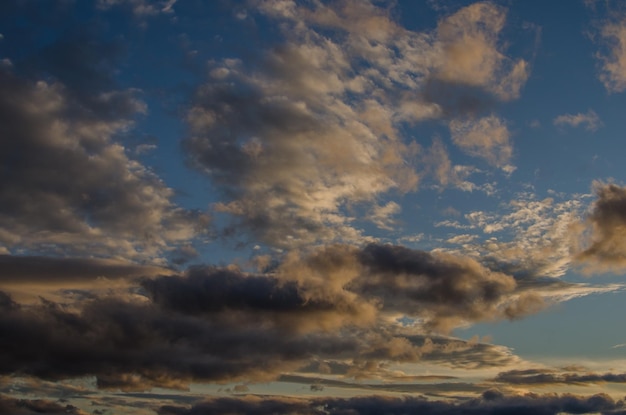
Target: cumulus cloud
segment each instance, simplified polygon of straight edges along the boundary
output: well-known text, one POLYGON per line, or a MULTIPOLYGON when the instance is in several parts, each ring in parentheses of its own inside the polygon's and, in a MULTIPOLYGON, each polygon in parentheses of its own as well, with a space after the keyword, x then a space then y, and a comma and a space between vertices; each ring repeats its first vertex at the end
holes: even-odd
POLYGON ((623 269, 626 264, 626 244, 623 237, 626 227, 626 188, 610 183, 595 182, 594 186, 597 198, 594 202, 590 213, 587 219, 588 232, 583 233, 583 249, 577 254, 577 258, 588 271, 613 271, 618 272, 623 269))
POLYGON ((554 126, 568 126, 575 127, 584 126, 585 129, 592 132, 597 130, 603 125, 602 122, 598 116, 594 111, 590 109, 586 113, 568 114, 558 115, 553 121, 554 126))
POLYGON ((155 259, 170 245, 189 238, 196 234, 196 225, 200 215, 177 207, 171 200, 174 193, 150 170, 138 162, 129 158, 124 147, 113 140, 115 135, 131 128, 133 114, 146 109, 133 90, 113 90, 83 97, 59 82, 29 81, 2 70, 0 74, 0 117, 2 126, 0 163, 5 167, 0 171, 0 245, 7 249, 26 248, 34 252, 58 254, 86 253, 103 256, 119 256, 127 258, 155 259))
POLYGON ((598 291, 588 286, 531 278, 516 278, 504 272, 490 269, 471 258, 438 252, 434 253, 390 245, 372 244, 366 246, 334 245, 309 251, 292 251, 265 273, 247 273, 234 268, 192 267, 179 275, 149 275, 148 268, 123 266, 109 261, 78 261, 42 259, 29 265, 8 257, 18 273, 37 284, 44 276, 28 276, 49 264, 50 279, 87 282, 79 299, 68 295, 26 303, 3 293, 0 299, 0 349, 0 373, 27 375, 54 380, 83 376, 96 376, 99 388, 143 390, 157 386, 184 389, 191 381, 268 381, 318 362, 329 362, 321 373, 333 373, 350 378, 385 379, 392 375, 387 368, 390 363, 422 362, 467 369, 508 366, 520 360, 505 347, 435 335, 471 323, 523 317, 555 302, 598 291), (122 287, 99 290, 91 279, 100 272, 115 276, 144 272, 148 274, 140 279, 125 278, 122 287), (403 317, 412 322, 404 326, 397 321, 403 317), (75 273, 54 276, 66 268, 75 273), (83 274, 82 267, 93 267, 83 274))
POLYGON ((77 312, 49 302, 27 307, 3 302, 2 337, 9 340, 1 344, 3 356, 0 362, 1 373, 17 373, 49 379, 59 379, 89 375, 98 376, 99 386, 133 390, 149 389, 154 386, 182 388, 192 379, 200 381, 249 380, 270 380, 282 371, 296 370, 308 357, 319 356, 354 354, 357 341, 335 335, 319 333, 299 336, 284 330, 245 322, 253 313, 239 313, 221 318, 208 319, 186 314, 169 312, 146 302, 131 302, 105 298, 87 303, 77 312))
MULTIPOLYGON (((391 18, 389 11, 366 2, 346 1, 330 5, 318 3, 306 6, 290 2, 257 2, 257 12, 280 22, 285 36, 283 43, 263 52, 253 73, 233 58, 214 63, 209 81, 198 88, 187 118, 189 129, 184 145, 190 165, 207 174, 222 190, 228 201, 214 205, 217 211, 229 213, 235 220, 228 232, 245 229, 265 242, 282 248, 316 242, 343 241, 350 242, 362 240, 362 232, 353 224, 356 218, 370 219, 386 228, 389 222, 382 222, 377 198, 393 190, 403 192, 415 190, 425 171, 416 162, 420 147, 400 134, 402 126, 454 113, 460 115, 476 112, 480 102, 514 99, 527 76, 525 60, 513 61, 505 56, 497 38, 505 23, 505 10, 490 3, 477 3, 442 19, 434 32, 415 32, 404 29, 391 18), (323 31, 331 31, 337 36, 327 37, 323 31)), ((488 147, 486 158, 493 164, 504 169, 511 153, 506 126, 496 117, 487 119, 484 134, 498 132, 489 139, 471 135, 463 148, 475 153, 488 147)), ((454 173, 460 178, 439 180, 472 190, 475 185, 465 180, 466 173, 454 173)))
POLYGON ((437 77, 449 82, 483 87, 501 99, 506 100, 518 98, 521 86, 526 82, 529 72, 528 63, 522 59, 515 61, 506 57, 498 48, 498 34, 504 27, 506 16, 504 9, 491 3, 485 2, 479 2, 471 5, 444 19, 439 24, 437 30, 438 39, 441 43, 442 54, 440 64, 437 70, 437 77))

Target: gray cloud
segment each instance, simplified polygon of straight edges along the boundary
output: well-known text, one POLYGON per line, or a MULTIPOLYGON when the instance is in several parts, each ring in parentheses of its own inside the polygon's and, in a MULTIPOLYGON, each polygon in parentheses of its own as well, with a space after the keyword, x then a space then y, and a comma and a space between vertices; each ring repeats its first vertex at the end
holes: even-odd
POLYGON ((37 306, 16 307, 14 303, 3 301, 4 308, 0 322, 2 358, 0 358, 0 372, 35 376, 47 379, 58 379, 95 374, 101 387, 113 387, 132 390, 147 389, 156 386, 180 388, 193 379, 200 381, 233 380, 240 378, 247 380, 266 380, 274 378, 278 373, 295 369, 312 356, 335 356, 352 355, 355 351, 357 341, 337 335, 320 333, 306 333, 301 335, 247 321, 252 313, 205 319, 184 314, 167 312, 149 303, 133 303, 110 299, 98 299, 86 304, 77 312, 47 301, 37 306))
MULTIPOLYGON (((511 293, 499 290, 501 282, 472 273, 475 264, 400 248, 373 245, 362 250, 338 246, 300 258, 289 257, 270 274, 246 274, 234 269, 192 268, 180 276, 157 276, 142 279, 139 287, 128 278, 125 285, 116 291, 100 291, 88 284, 80 301, 70 302, 67 292, 58 301, 42 300, 36 304, 21 305, 4 292, 0 297, 0 356, 0 373, 30 375, 52 380, 79 376, 96 375, 99 387, 141 390, 156 386, 183 388, 191 381, 270 380, 282 373, 296 370, 316 360, 334 360, 348 365, 344 375, 358 377, 385 377, 384 362, 416 362, 421 360, 459 367, 505 366, 516 360, 507 348, 443 337, 416 335, 414 328, 405 330, 384 323, 387 314, 409 313, 425 319, 432 327, 443 327, 439 320, 460 322, 484 317, 468 302, 474 297, 488 300, 485 308, 493 307, 490 301, 511 293), (466 291, 457 284, 465 278, 477 285, 476 290, 466 291), (406 283, 406 294, 399 296, 399 287, 406 283), (389 301, 393 294, 402 301, 389 301)), ((39 260, 30 264, 7 257, 16 270, 37 285, 42 279, 28 276, 47 264, 52 279, 90 281, 96 272, 142 272, 142 268, 115 267, 108 261, 39 260), (70 271, 66 277, 61 275, 64 266, 70 271), (91 265, 95 267, 83 274, 82 269, 91 265)))
POLYGON ((79 258, 63 258, 53 257, 0 255, 0 266, 3 272, 0 276, 0 285, 5 286, 12 284, 66 284, 74 282, 86 282, 101 278, 105 278, 109 280, 122 279, 133 279, 172 272, 164 268, 149 266, 143 266, 119 260, 79 258))
POLYGON ((184 277, 170 276, 144 280, 142 285, 154 303, 165 309, 192 315, 222 315, 221 319, 239 319, 238 312, 246 315, 247 324, 265 325, 270 328, 275 325, 291 331, 308 331, 337 329, 347 325, 370 325, 374 320, 376 308, 368 302, 349 295, 340 293, 323 297, 310 295, 307 286, 293 281, 282 281, 269 275, 247 275, 240 272, 221 269, 191 268, 184 277))
POLYGON ((621 271, 626 265, 626 243, 623 237, 626 226, 626 188, 613 184, 608 184, 600 182, 594 182, 597 199, 593 204, 591 212, 588 217, 589 230, 590 236, 588 241, 583 242, 584 249, 577 254, 577 258, 588 271, 621 271))
POLYGON ((2 70, 0 74, 0 131, 0 190, 0 245, 4 249, 27 248, 33 252, 60 254, 85 253, 102 256, 122 256, 128 258, 155 259, 171 244, 188 239, 196 233, 196 225, 200 215, 179 208, 170 201, 174 192, 146 167, 128 157, 125 148, 114 141, 115 135, 132 127, 131 114, 145 110, 144 104, 136 98, 134 91, 108 91, 89 96, 89 101, 76 102, 72 90, 57 82, 29 81, 2 70))
POLYGON ((494 379, 494 381, 504 383, 519 385, 533 385, 568 384, 572 385, 579 384, 602 383, 626 383, 626 374, 620 373, 575 373, 546 369, 529 369, 527 370, 515 370, 499 373, 494 379))
POLYGON ((62 415, 66 414, 75 415, 86 415, 87 413, 72 405, 59 403, 47 400, 39 399, 35 400, 23 399, 18 399, 10 397, 0 396, 0 413, 4 414, 19 415, 51 414, 62 415))
POLYGON ((444 253, 430 253, 397 246, 372 244, 363 248, 336 245, 306 253, 293 251, 267 273, 249 274, 233 268, 193 267, 180 275, 153 276, 139 281, 126 277, 124 285, 116 289, 100 290, 91 281, 96 272, 111 272, 114 278, 124 271, 131 273, 148 271, 140 267, 117 267, 110 261, 39 260, 30 265, 7 256, 11 265, 38 285, 41 278, 27 276, 48 264, 51 278, 89 282, 77 301, 66 291, 58 299, 22 304, 5 294, 0 296, 0 364, 0 374, 29 375, 51 380, 90 375, 97 376, 99 387, 129 390, 144 390, 156 386, 184 388, 192 381, 255 381, 275 379, 279 374, 296 371, 317 362, 337 362, 318 366, 318 370, 356 378, 385 379, 391 376, 386 367, 389 362, 422 362, 467 369, 509 366, 520 360, 506 347, 428 334, 431 330, 445 331, 472 322, 522 317, 545 306, 544 298, 570 299, 589 287, 565 286, 534 279, 520 280, 485 267, 474 260, 444 253), (414 322, 405 327, 390 321, 409 315, 414 322), (82 268, 94 267, 83 275, 82 268), (61 276, 66 265, 70 273, 61 276))
POLYGON ((410 413, 455 415, 456 414, 476 415, 481 414, 501 414, 505 413, 553 415, 560 413, 574 413, 578 414, 597 413, 620 413, 624 407, 621 401, 615 401, 607 395, 602 394, 586 397, 566 394, 560 395, 538 395, 534 394, 506 396, 496 390, 488 390, 483 393, 481 397, 458 402, 430 400, 420 397, 392 398, 380 397, 360 397, 340 399, 314 399, 308 400, 292 398, 263 398, 249 397, 244 399, 222 398, 195 404, 191 407, 164 406, 159 409, 159 415, 191 415, 224 413, 261 415, 279 413, 284 414, 331 415, 338 414, 369 414, 380 413, 401 415, 410 413))

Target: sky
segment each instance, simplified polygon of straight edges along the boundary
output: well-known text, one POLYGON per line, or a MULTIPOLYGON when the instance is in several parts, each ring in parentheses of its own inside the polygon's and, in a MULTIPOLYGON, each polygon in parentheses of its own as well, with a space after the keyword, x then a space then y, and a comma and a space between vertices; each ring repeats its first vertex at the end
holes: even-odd
POLYGON ((626 413, 626 176, 623 168, 626 95, 626 4, 620 1, 302 0, 7 0, 0 2, 0 413, 197 415, 204 414, 621 414, 626 413))

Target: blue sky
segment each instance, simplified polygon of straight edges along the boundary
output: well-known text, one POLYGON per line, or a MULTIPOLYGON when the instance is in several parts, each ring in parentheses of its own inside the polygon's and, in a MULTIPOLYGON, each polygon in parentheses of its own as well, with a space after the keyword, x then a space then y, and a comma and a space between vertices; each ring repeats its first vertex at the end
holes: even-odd
POLYGON ((626 9, 620 1, 339 1, 52 0, 2 2, 0 13, 0 357, 0 413, 192 414, 201 413, 505 413, 623 413, 626 378, 625 354, 626 180, 623 169, 626 91, 626 9))

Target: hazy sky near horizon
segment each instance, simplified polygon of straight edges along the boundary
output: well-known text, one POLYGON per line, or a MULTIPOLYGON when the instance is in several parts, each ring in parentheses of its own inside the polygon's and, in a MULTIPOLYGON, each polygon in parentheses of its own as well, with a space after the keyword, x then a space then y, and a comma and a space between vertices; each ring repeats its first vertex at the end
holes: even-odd
POLYGON ((12 0, 0 2, 0 413, 250 414, 441 413, 626 413, 626 284, 626 144, 626 5, 618 1, 389 1, 12 0))

